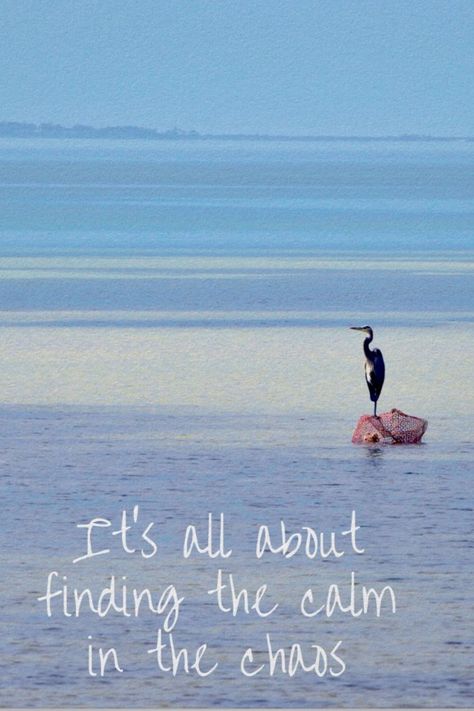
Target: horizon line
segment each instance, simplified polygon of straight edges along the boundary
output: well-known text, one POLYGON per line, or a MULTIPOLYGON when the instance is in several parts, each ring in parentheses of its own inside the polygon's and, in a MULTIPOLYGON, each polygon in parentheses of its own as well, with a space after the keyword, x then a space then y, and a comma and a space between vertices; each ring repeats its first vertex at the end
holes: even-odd
POLYGON ((176 127, 162 131, 152 128, 147 128, 135 125, 124 124, 101 127, 77 123, 71 126, 48 122, 39 123, 12 121, 0 121, 0 137, 77 138, 111 138, 152 140, 169 139, 179 139, 210 140, 215 139, 238 140, 251 139, 255 140, 322 141, 326 140, 333 141, 389 141, 474 141, 474 136, 464 135, 439 135, 414 133, 388 134, 306 134, 225 132, 215 133, 203 133, 194 129, 184 130, 176 127))

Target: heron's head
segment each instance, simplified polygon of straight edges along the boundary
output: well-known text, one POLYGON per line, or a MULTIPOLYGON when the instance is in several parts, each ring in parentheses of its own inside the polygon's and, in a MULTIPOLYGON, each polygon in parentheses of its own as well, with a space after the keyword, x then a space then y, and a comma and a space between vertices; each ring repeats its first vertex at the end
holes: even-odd
POLYGON ((367 334, 368 336, 373 337, 373 331, 371 327, 369 326, 363 326, 361 327, 349 327, 353 330, 355 330, 363 332, 367 334))

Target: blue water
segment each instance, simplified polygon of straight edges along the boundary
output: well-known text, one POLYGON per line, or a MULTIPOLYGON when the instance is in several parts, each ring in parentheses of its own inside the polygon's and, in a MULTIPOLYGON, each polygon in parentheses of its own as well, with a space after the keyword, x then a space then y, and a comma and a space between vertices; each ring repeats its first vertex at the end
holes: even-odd
POLYGON ((471 387, 474 340, 473 143, 411 143, 119 142, 0 140, 0 306, 2 377, 0 388, 2 508, 1 704, 19 707, 249 707, 471 707, 473 702, 473 528, 472 479, 474 394, 471 387), (155 644, 160 619, 145 614, 137 620, 120 616, 65 618, 57 605, 50 619, 39 600, 51 570, 67 575, 70 583, 101 590, 111 573, 158 590, 173 582, 186 598, 174 635, 178 645, 193 649, 206 640, 220 668, 208 678, 160 673, 147 651, 155 644), (407 447, 354 447, 350 442, 354 422, 370 407, 362 376, 362 340, 346 327, 371 323, 388 368, 380 409, 397 407, 429 419, 424 445, 407 447), (338 531, 348 528, 352 509, 357 512, 364 553, 326 561, 253 555, 257 525, 338 531), (84 538, 76 525, 99 515, 117 521, 136 504, 144 521, 156 521, 160 551, 151 561, 121 554, 118 538, 108 540, 112 552, 78 567, 70 562, 82 552, 84 538), (304 673, 246 678, 239 673, 239 658, 250 645, 259 664, 265 661, 265 633, 280 647, 300 643, 309 659, 312 643, 330 650, 339 639, 346 669, 339 678, 304 673), (397 602, 396 615, 384 604, 381 615, 302 619, 296 602, 309 586, 321 594, 333 582, 345 589, 352 570, 362 586, 393 586, 397 602), (253 592, 265 581, 278 610, 266 620, 240 612, 235 619, 217 611, 208 594, 220 566, 253 592), (206 524, 208 512, 225 512, 230 560, 181 559, 180 546, 187 523, 206 524), (98 645, 117 647, 125 671, 96 678, 87 675, 87 635, 98 645))
POLYGON ((386 253, 403 249, 416 252, 451 249, 472 249, 473 144, 390 143, 374 144, 211 142, 114 142, 47 140, 39 141, 6 141, 0 141, 1 165, 3 254, 96 253, 153 254, 271 252, 337 250, 373 250, 386 253))

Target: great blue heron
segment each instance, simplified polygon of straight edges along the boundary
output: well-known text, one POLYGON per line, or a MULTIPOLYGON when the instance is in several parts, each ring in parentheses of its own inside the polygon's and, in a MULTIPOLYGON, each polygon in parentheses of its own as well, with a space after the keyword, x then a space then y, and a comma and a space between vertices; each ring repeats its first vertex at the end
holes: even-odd
POLYGON ((363 344, 364 353, 366 358, 365 367, 365 376, 370 395, 370 399, 374 404, 374 416, 376 416, 377 401, 382 390, 385 374, 385 367, 383 357, 381 351, 376 348, 372 350, 368 347, 373 339, 373 329, 369 326, 361 327, 350 327, 354 330, 362 331, 367 334, 363 344))

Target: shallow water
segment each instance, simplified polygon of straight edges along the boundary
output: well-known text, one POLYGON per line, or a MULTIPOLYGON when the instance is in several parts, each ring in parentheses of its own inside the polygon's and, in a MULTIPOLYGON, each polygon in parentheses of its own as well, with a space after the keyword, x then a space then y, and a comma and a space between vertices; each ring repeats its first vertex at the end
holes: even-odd
POLYGON ((13 706, 231 706, 316 707, 473 706, 472 548, 472 479, 474 394, 471 387, 473 344, 472 144, 451 145, 163 144, 4 140, 0 142, 3 221, 0 243, 2 494, 2 704, 13 706), (186 599, 174 633, 177 644, 191 649, 206 641, 220 666, 208 679, 160 674, 150 654, 161 619, 144 614, 138 618, 46 615, 38 600, 51 569, 100 590, 110 573, 158 590, 174 581, 186 599), (346 327, 371 323, 387 363, 387 377, 380 408, 396 407, 430 420, 424 445, 408 447, 353 447, 349 440, 357 417, 370 409, 362 374, 362 339, 346 327), (365 554, 326 560, 253 555, 258 524, 277 528, 283 519, 292 533, 307 525, 321 531, 346 530, 355 509, 365 554), (83 552, 84 538, 76 524, 103 515, 117 524, 122 510, 130 511, 139 504, 141 517, 156 524, 160 553, 149 561, 121 554, 118 537, 111 541, 111 553, 78 566, 70 562, 83 552), (238 673, 239 656, 252 644, 258 664, 265 660, 265 633, 282 647, 299 641, 308 655, 314 643, 329 649, 339 640, 347 669, 339 679, 308 674, 244 677, 238 673), (395 616, 384 603, 380 619, 372 615, 302 619, 297 601, 309 586, 322 596, 331 582, 347 592, 352 570, 360 586, 393 586, 398 606, 395 616), (240 612, 235 620, 217 612, 208 594, 220 566, 233 573, 238 583, 253 591, 265 581, 278 610, 266 620, 240 612), (235 552, 225 563, 202 556, 183 561, 180 546, 187 523, 206 526, 208 512, 226 517, 226 540, 235 552), (127 672, 98 679, 87 676, 87 635, 98 645, 116 646, 127 672))

